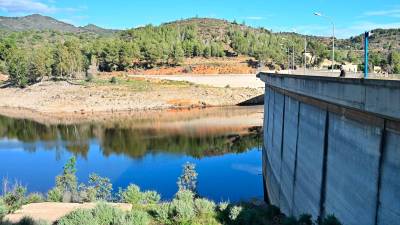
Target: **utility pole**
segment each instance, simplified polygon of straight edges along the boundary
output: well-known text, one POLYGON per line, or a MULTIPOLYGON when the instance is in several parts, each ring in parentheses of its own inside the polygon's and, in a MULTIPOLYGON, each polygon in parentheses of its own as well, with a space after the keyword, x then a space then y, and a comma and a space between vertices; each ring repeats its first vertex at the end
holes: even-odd
POLYGON ((292 53, 292 68, 294 72, 295 69, 295 49, 294 44, 293 42, 292 53))
POLYGON ((305 36, 305 40, 304 45, 305 43, 304 48, 304 75, 306 74, 307 64, 307 60, 306 56, 307 50, 307 36, 305 36))
POLYGON ((332 37, 332 69, 331 67, 332 72, 334 72, 335 58, 335 25, 333 21, 334 20, 327 16, 326 16, 321 13, 317 12, 315 12, 314 15, 317 16, 322 17, 330 21, 332 25, 333 33, 332 31, 333 36, 332 37))
POLYGON ((364 35, 364 78, 368 78, 368 74, 369 56, 369 52, 368 48, 369 42, 369 37, 372 36, 372 32, 365 32, 364 35))

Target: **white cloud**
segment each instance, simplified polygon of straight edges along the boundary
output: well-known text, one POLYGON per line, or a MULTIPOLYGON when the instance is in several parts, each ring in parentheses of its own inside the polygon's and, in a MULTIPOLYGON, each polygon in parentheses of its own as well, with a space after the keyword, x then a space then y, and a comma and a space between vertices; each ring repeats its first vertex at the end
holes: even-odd
POLYGON ((36 13, 49 14, 59 12, 66 12, 71 13, 87 9, 87 7, 83 6, 81 6, 77 8, 58 8, 52 5, 55 4, 55 0, 47 0, 47 4, 42 1, 36 0, 0 0, 0 10, 11 13, 36 13))
POLYGON ((50 6, 41 2, 33 0, 0 0, 0 9, 7 12, 14 13, 52 13, 56 11, 56 8, 50 6))
POLYGON ((364 16, 370 17, 375 16, 381 16, 399 18, 400 16, 400 6, 394 6, 389 9, 381 10, 369 11, 364 13, 364 16))
POLYGON ((266 17, 256 16, 249 16, 247 17, 243 17, 243 19, 250 20, 264 20, 265 18, 266 17))

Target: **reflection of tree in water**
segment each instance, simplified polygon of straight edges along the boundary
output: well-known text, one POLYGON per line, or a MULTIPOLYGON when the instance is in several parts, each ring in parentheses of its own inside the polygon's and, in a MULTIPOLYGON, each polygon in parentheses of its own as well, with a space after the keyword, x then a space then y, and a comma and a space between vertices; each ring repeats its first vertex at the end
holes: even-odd
POLYGON ((143 157, 147 154, 164 153, 186 155, 198 158, 229 153, 239 153, 258 146, 261 128, 251 128, 239 135, 237 131, 218 133, 208 135, 184 132, 178 133, 165 130, 158 130, 150 128, 120 128, 117 126, 104 128, 101 124, 54 125, 46 125, 24 119, 13 119, 0 116, 0 138, 16 139, 27 144, 24 150, 31 151, 36 151, 37 146, 37 142, 44 143, 44 150, 56 150, 57 152, 64 149, 74 154, 87 158, 91 139, 97 139, 105 156, 109 156, 115 154, 128 156, 132 158, 139 158, 143 157))

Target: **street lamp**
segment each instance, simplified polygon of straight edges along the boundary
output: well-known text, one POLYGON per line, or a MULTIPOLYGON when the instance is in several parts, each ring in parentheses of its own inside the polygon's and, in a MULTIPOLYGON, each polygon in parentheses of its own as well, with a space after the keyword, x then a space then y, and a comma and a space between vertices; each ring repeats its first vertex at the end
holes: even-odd
POLYGON ((335 59, 335 25, 333 21, 330 17, 326 16, 321 13, 317 12, 315 12, 314 15, 317 16, 325 18, 329 20, 332 25, 333 29, 332 46, 332 73, 334 69, 335 59))
MULTIPOLYGON (((287 63, 288 74, 292 73, 290 71, 290 60, 289 51, 289 47, 285 46, 287 45, 281 44, 280 45, 283 51, 284 49, 285 53, 287 53, 288 58, 287 63)), ((284 38, 283 40, 285 40, 284 38)))

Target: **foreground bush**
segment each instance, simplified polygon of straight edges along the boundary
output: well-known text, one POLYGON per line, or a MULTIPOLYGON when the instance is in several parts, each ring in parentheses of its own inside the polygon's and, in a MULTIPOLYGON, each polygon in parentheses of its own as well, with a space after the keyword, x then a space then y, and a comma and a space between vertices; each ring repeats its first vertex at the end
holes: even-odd
POLYGON ((105 203, 99 203, 94 209, 88 210, 77 210, 60 219, 57 225, 131 225, 145 225, 150 224, 151 220, 147 212, 143 211, 139 211, 125 212, 109 205, 105 203))
POLYGON ((4 203, 3 199, 0 198, 0 222, 7 214, 8 210, 5 203, 4 203))
MULTIPOLYGON (((197 175, 193 164, 185 164, 182 174, 178 181, 179 190, 171 201, 159 203, 161 197, 157 192, 153 191, 142 192, 137 185, 131 184, 125 189, 120 189, 117 195, 119 202, 132 204, 132 210, 124 211, 113 207, 105 202, 117 200, 112 195, 112 186, 109 179, 101 177, 95 174, 90 175, 88 186, 78 183, 76 176, 75 158, 71 158, 67 163, 62 172, 56 179, 56 187, 47 193, 47 201, 59 202, 76 198, 84 202, 104 201, 92 209, 78 209, 61 218, 55 225, 174 225, 267 225, 271 224, 276 225, 342 225, 333 215, 314 221, 310 215, 303 215, 298 218, 285 216, 276 206, 256 206, 250 203, 232 204, 225 202, 219 204, 201 197, 196 193, 197 175), (67 194, 78 194, 73 196, 67 194)), ((8 213, 14 212, 25 203, 43 202, 44 198, 41 194, 33 193, 25 197, 26 188, 16 183, 10 191, 0 198, 0 225, 42 225, 47 223, 34 221, 29 218, 25 218, 16 224, 1 220, 8 213)))

